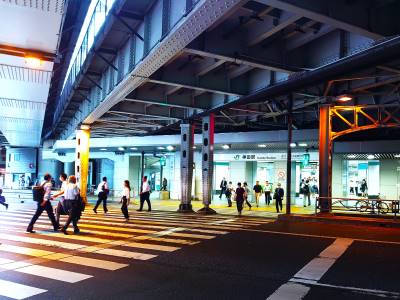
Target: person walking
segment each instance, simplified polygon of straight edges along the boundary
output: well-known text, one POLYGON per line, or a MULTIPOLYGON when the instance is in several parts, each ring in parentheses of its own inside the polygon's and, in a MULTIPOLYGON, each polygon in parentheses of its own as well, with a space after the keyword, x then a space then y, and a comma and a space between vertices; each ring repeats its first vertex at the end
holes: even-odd
POLYGON ((61 214, 67 214, 64 208, 64 198, 65 200, 64 194, 66 187, 67 183, 68 185, 67 177, 68 179, 67 174, 63 173, 61 173, 59 178, 61 182, 61 187, 60 191, 52 196, 52 200, 57 198, 61 196, 60 200, 59 201, 55 210, 55 215, 57 223, 59 224, 61 214))
POLYGON ((59 225, 56 220, 53 212, 53 208, 50 201, 51 197, 51 190, 52 184, 51 182, 52 178, 50 174, 46 173, 44 176, 44 180, 41 185, 40 188, 44 190, 43 191, 44 195, 42 199, 38 199, 37 203, 37 207, 36 211, 29 224, 27 228, 27 232, 32 233, 36 233, 33 229, 35 223, 40 216, 43 212, 45 209, 51 222, 53 226, 54 231, 58 231, 59 225))
POLYGON ((274 193, 274 196, 277 213, 280 213, 278 212, 282 211, 282 202, 284 195, 284 190, 281 186, 281 183, 278 183, 274 193))
POLYGON ((244 191, 245 189, 244 199, 246 203, 246 204, 249 208, 250 211, 252 207, 252 206, 248 200, 248 197, 251 192, 250 188, 248 186, 247 182, 244 182, 243 185, 244 191))
POLYGON ((68 215, 68 218, 61 230, 63 233, 67 235, 67 229, 71 222, 72 222, 74 229, 74 233, 76 234, 80 232, 78 226, 78 222, 80 214, 80 210, 81 206, 80 201, 81 201, 79 196, 80 192, 78 187, 76 183, 76 177, 72 175, 68 177, 68 182, 65 187, 64 194, 64 208, 68 215))
POLYGON ((226 196, 227 184, 228 184, 226 179, 224 176, 220 184, 220 194, 219 198, 221 199, 223 194, 225 194, 226 196))
POLYGON ((147 176, 144 176, 143 179, 142 186, 140 194, 140 207, 138 211, 142 211, 145 200, 148 206, 148 210, 150 213, 151 209, 150 195, 151 191, 150 186, 147 179, 147 176))
POLYGON ((265 195, 265 199, 266 205, 270 205, 271 200, 272 184, 270 184, 268 180, 265 183, 264 193, 265 195))
POLYGON ((164 177, 162 182, 162 186, 161 190, 163 191, 167 191, 167 187, 168 183, 167 179, 164 177))
POLYGON ((239 182, 236 189, 235 193, 235 197, 237 208, 238 214, 240 217, 242 213, 243 205, 245 198, 246 191, 245 190, 241 185, 241 183, 239 182))
POLYGON ((261 184, 260 186, 259 181, 256 181, 256 184, 254 185, 253 190, 255 194, 256 207, 259 207, 259 199, 263 190, 261 184))
POLYGON ((128 207, 130 203, 130 195, 131 189, 129 180, 124 180, 124 186, 121 201, 120 199, 120 203, 122 203, 121 210, 127 222, 129 221, 129 218, 128 207))
POLYGON ((366 179, 363 179, 360 186, 360 190, 362 195, 362 197, 367 197, 368 195, 368 188, 367 184, 366 179))
POLYGON ((231 180, 226 187, 225 190, 225 195, 228 202, 228 207, 231 207, 232 205, 232 200, 231 200, 232 198, 233 188, 231 180))
POLYGON ((2 194, 3 191, 0 187, 0 204, 1 204, 6 207, 7 210, 9 205, 9 204, 6 203, 6 199, 5 198, 2 194))
POLYGON ((310 184, 308 178, 303 185, 303 205, 304 207, 309 206, 311 205, 310 192, 310 184))
POLYGON ((97 189, 98 193, 98 200, 93 210, 97 215, 97 209, 99 205, 103 202, 103 207, 104 213, 107 213, 108 212, 107 205, 107 200, 109 192, 109 189, 107 181, 107 177, 104 177, 103 176, 101 184, 100 182, 97 189))

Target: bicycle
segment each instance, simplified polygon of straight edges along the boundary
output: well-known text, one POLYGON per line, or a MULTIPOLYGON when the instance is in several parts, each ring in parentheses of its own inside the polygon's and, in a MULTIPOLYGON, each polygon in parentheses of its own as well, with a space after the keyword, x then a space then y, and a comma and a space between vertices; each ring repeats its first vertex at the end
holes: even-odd
POLYGON ((359 200, 356 204, 356 209, 361 212, 366 212, 371 211, 371 213, 375 213, 375 210, 377 210, 378 214, 386 214, 388 213, 390 209, 388 204, 378 198, 379 199, 372 199, 374 200, 367 199, 359 200))

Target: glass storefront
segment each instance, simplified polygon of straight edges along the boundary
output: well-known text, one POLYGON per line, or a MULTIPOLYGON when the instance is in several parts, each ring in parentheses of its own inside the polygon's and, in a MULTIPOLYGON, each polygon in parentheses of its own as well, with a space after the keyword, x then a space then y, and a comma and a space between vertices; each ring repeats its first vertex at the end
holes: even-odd
POLYGON ((364 194, 368 194, 370 197, 377 196, 380 192, 380 164, 378 160, 343 160, 344 170, 342 174, 342 179, 344 194, 348 197, 357 197, 363 195, 362 186, 363 179, 366 181, 367 187, 366 193, 364 190, 364 194))

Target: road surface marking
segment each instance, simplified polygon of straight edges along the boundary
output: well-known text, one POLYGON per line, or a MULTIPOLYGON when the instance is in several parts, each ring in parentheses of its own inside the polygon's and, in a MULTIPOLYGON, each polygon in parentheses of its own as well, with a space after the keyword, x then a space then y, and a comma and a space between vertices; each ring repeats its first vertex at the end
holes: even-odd
POLYGON ((124 264, 112 262, 107 260, 96 259, 67 254, 35 249, 33 248, 17 246, 13 245, 1 244, 0 247, 0 251, 25 255, 29 256, 42 258, 46 260, 54 260, 74 264, 86 266, 114 271, 128 266, 128 264, 124 264))
POLYGON ((286 300, 303 299, 309 291, 310 287, 300 284, 289 282, 288 282, 279 287, 271 296, 266 299, 269 300, 286 300))
POLYGON ((312 260, 292 277, 311 280, 318 281, 329 269, 336 261, 348 248, 352 244, 353 240, 349 239, 336 239, 332 244, 319 254, 320 255, 312 260))
POLYGON ((314 258, 299 271, 286 283, 280 287, 271 295, 266 300, 281 300, 285 299, 298 300, 303 299, 309 291, 311 287, 292 281, 298 279, 306 280, 310 282, 317 282, 329 269, 336 261, 348 248, 354 240, 346 238, 338 238, 329 246, 318 255, 318 257, 314 258))
POLYGON ((23 299, 47 292, 47 290, 37 288, 9 281, 3 280, 0 279, 0 296, 3 296, 14 299, 23 299))
POLYGON ((332 288, 344 290, 348 290, 354 292, 373 295, 375 296, 393 298, 399 299, 400 297, 400 293, 398 292, 385 291, 383 290, 367 289, 359 288, 346 286, 342 286, 327 284, 316 282, 312 280, 298 279, 291 279, 290 282, 305 284, 309 286, 316 286, 332 288))
POLYGON ((55 268, 48 267, 37 265, 30 265, 30 266, 14 269, 14 271, 27 274, 51 279, 70 283, 74 283, 93 277, 93 276, 85 274, 74 272, 64 270, 55 268))
POLYGON ((95 253, 99 253, 101 254, 115 256, 129 258, 140 260, 148 260, 158 256, 156 255, 147 254, 141 253, 128 251, 113 249, 101 249, 93 252, 95 253))

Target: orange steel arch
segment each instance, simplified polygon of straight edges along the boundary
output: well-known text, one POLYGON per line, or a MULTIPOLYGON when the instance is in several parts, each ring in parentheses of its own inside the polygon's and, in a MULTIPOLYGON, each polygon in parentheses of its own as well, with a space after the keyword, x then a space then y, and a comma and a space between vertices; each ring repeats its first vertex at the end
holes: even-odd
POLYGON ((331 128, 330 135, 331 141, 339 137, 350 133, 379 128, 387 128, 400 127, 400 116, 395 115, 400 112, 400 105, 396 104, 390 104, 388 105, 370 105, 348 106, 336 106, 330 107, 330 120, 331 128), (339 120, 349 128, 338 131, 332 131, 332 119, 339 120), (352 120, 347 119, 342 113, 352 113, 352 120), (369 123, 360 125, 359 122, 361 116, 362 118, 369 123), (371 110, 375 114, 371 116, 371 110))

